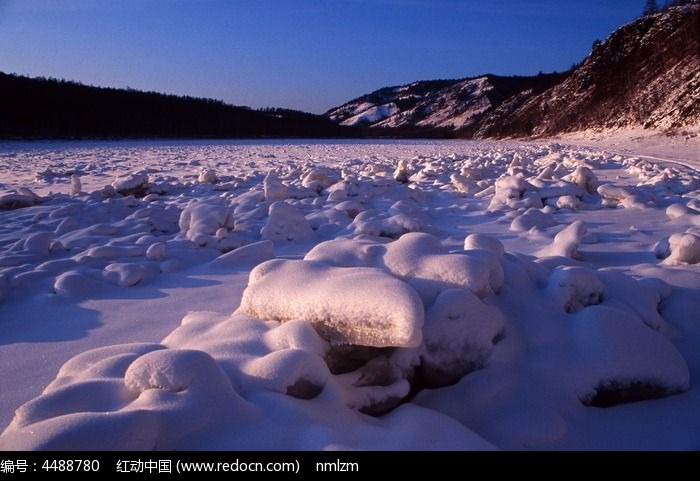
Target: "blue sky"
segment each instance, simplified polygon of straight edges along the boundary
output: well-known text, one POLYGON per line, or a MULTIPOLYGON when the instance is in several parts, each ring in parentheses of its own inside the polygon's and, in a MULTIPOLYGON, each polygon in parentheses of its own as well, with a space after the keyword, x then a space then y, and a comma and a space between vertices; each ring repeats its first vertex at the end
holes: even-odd
POLYGON ((488 73, 508 75, 564 70, 587 55, 594 39, 604 38, 618 26, 640 15, 644 0, 215 0, 0 0, 0 70, 35 76, 51 76, 104 86, 124 87, 216 98, 238 105, 291 107, 318 113, 380 87, 412 82, 420 79, 457 78, 488 73))

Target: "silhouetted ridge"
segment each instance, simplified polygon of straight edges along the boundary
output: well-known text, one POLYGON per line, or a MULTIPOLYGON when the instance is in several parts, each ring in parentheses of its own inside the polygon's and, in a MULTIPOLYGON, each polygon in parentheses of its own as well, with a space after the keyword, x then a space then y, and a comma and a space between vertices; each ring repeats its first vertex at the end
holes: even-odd
POLYGON ((220 101, 124 89, 94 87, 61 80, 33 78, 0 73, 0 138, 151 138, 156 137, 177 138, 316 137, 344 137, 357 135, 353 129, 344 128, 320 116, 287 109, 273 109, 255 110, 245 107, 227 105, 220 101))

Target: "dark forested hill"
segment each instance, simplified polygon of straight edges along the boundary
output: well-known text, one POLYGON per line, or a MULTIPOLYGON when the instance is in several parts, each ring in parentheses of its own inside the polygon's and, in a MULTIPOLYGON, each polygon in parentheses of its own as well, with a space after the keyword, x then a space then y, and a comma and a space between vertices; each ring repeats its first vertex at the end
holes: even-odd
POLYGON ((213 138, 262 137, 343 137, 358 135, 354 129, 341 126, 323 117, 297 111, 281 109, 252 110, 246 107, 231 106, 214 100, 169 95, 125 89, 103 88, 52 79, 29 78, 0 72, 0 138, 10 139, 39 138, 138 138, 161 137, 213 138))

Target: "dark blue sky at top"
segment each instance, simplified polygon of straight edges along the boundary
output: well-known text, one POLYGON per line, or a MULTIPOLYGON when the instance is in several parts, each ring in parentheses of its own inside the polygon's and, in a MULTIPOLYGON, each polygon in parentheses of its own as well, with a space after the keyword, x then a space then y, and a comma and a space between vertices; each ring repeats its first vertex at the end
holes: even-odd
POLYGON ((230 103, 255 107, 276 106, 319 112, 381 87, 406 83, 421 79, 458 78, 488 73, 511 75, 564 70, 587 55, 594 40, 606 38, 615 28, 637 17, 645 1, 641 0, 129 0, 0 0, 0 71, 63 78, 94 85, 133 88, 222 99, 230 103))

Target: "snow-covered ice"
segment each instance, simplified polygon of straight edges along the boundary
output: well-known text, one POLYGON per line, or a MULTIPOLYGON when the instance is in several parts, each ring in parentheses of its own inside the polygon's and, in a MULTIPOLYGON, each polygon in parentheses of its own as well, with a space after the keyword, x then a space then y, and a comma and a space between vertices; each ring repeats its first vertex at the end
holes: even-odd
MULTIPOLYGON (((700 354, 700 178, 697 149, 676 149, 668 160, 612 149, 559 142, 344 141, 330 142, 12 142, 0 144, 0 345, 3 385, 0 405, 1 449, 700 449, 700 354)), ((355 115, 376 115, 366 108, 355 115)))

